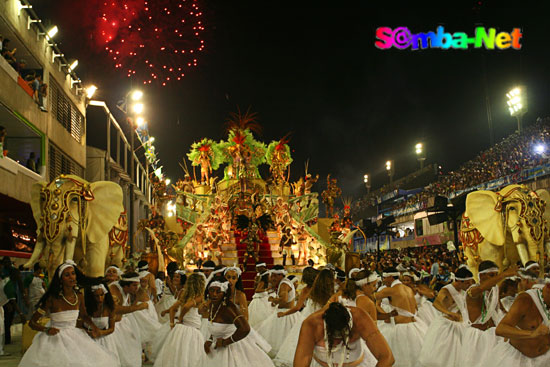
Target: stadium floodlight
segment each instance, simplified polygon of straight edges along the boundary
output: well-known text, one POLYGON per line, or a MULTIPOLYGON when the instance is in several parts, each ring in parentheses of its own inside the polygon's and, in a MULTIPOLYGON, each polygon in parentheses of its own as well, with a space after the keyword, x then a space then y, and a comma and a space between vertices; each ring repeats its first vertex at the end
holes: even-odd
POLYGON ((145 123, 145 121, 143 117, 139 116, 136 119, 136 123, 139 128, 142 128, 145 123))
POLYGON ((417 143, 415 146, 415 150, 417 157, 417 158, 420 163, 420 169, 423 169, 423 165, 426 158, 424 152, 424 148, 423 143, 417 143))
POLYGON ((136 91, 131 92, 131 98, 133 101, 137 101, 141 100, 143 96, 143 92, 139 90, 134 90, 136 91))
POLYGON ((516 117, 518 122, 518 132, 521 133, 521 124, 523 115, 527 112, 527 99, 524 87, 518 87, 520 86, 514 88, 506 94, 508 108, 511 116, 516 117))
POLYGON ((364 176, 364 182, 366 189, 367 187, 367 192, 370 193, 371 184, 370 181, 369 176, 370 175, 366 174, 364 176))
POLYGON ((137 103, 132 106, 133 113, 140 114, 144 111, 144 107, 143 103, 137 103))
POLYGON ((92 85, 86 88, 86 95, 88 99, 92 99, 93 95, 94 95, 98 88, 94 85, 92 85))
POLYGON ((546 150, 546 148, 544 144, 537 144, 534 148, 535 153, 536 153, 540 155, 544 154, 546 150))
POLYGON ((167 178, 165 181, 165 182, 167 186, 170 185, 171 181, 170 178, 167 178))
POLYGON ((386 169, 388 173, 388 175, 390 179, 390 184, 392 183, 394 171, 394 167, 393 162, 392 160, 388 160, 387 162, 386 160, 386 169))
POLYGON ((73 61, 69 66, 68 69, 69 73, 75 70, 75 69, 78 65, 78 60, 73 61))

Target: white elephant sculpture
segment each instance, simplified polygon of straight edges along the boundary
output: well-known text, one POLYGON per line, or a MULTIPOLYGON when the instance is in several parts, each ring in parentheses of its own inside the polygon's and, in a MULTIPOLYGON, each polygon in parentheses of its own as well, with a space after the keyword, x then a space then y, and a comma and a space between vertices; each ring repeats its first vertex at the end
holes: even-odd
POLYGON ((42 182, 35 183, 31 190, 31 206, 37 226, 37 242, 32 255, 25 267, 29 268, 38 261, 47 269, 51 276, 57 267, 66 260, 73 260, 79 265, 86 275, 95 277, 104 275, 105 265, 110 252, 109 233, 118 222, 120 215, 124 211, 123 202, 123 193, 121 187, 114 182, 102 181, 91 183, 77 176, 71 175, 61 175, 50 183, 42 182))
POLYGON ((550 200, 550 194, 545 190, 538 190, 534 192, 524 185, 510 185, 497 192, 478 190, 467 195, 466 202, 466 210, 462 218, 460 233, 460 237, 469 268, 477 275, 477 267, 482 260, 490 260, 494 262, 502 269, 519 261, 524 264, 530 260, 539 262, 544 270, 544 257, 545 245, 549 238, 548 222, 550 218, 550 210, 547 204, 550 200))

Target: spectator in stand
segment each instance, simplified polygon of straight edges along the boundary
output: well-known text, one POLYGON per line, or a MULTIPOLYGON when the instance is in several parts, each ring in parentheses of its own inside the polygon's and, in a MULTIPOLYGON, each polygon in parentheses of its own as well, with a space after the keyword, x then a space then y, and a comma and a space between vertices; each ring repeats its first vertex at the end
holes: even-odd
POLYGON ((7 155, 7 152, 5 139, 7 135, 7 131, 5 127, 1 126, 0 127, 0 159, 7 155))
POLYGON ((27 158, 26 167, 34 172, 37 172, 36 165, 36 156, 35 152, 31 152, 28 159, 27 158))
POLYGON ((10 50, 9 46, 10 40, 8 39, 4 39, 1 54, 12 67, 17 70, 16 67, 17 60, 15 59, 16 48, 14 48, 10 50))

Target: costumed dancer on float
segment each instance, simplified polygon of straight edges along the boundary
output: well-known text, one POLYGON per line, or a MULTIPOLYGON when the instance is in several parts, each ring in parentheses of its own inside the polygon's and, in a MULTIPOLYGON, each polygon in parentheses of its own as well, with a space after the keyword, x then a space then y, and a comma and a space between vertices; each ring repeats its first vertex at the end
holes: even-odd
POLYGON ((394 355, 396 367, 416 367, 425 334, 427 330, 427 325, 417 319, 417 306, 413 291, 399 280, 399 273, 395 268, 391 267, 384 270, 383 275, 383 281, 386 287, 374 294, 377 299, 389 298, 393 310, 397 311, 398 316, 392 317, 390 324, 386 324, 380 330, 387 341, 394 355))
POLYGON ((248 321, 251 327, 255 327, 264 320, 268 318, 275 310, 268 301, 269 277, 269 272, 266 263, 258 263, 256 266, 257 274, 255 278, 255 292, 249 305, 248 304, 249 316, 248 321))
POLYGON ((189 277, 178 300, 170 310, 169 314, 171 330, 155 360, 154 367, 170 367, 174 366, 183 367, 191 367, 200 366, 204 361, 205 356, 204 349, 204 338, 200 332, 201 320, 201 316, 197 309, 202 306, 204 300, 205 282, 205 276, 201 273, 193 273, 189 277), (176 314, 179 314, 179 322, 176 323, 176 314))
POLYGON ((419 365, 423 367, 461 367, 461 354, 462 338, 469 321, 468 310, 466 304, 466 290, 473 284, 473 274, 467 267, 463 266, 456 271, 454 282, 441 288, 433 304, 436 309, 440 312, 439 316, 434 320, 427 331, 420 355, 419 360, 419 365))
POLYGON ((305 285, 301 292, 297 302, 295 306, 288 310, 283 312, 278 312, 277 317, 284 317, 294 313, 298 314, 300 318, 294 325, 282 344, 274 360, 277 366, 292 366, 302 323, 309 315, 323 307, 334 292, 334 277, 332 272, 327 269, 320 271, 311 267, 307 267, 303 269, 302 277, 302 281, 305 285), (315 295, 321 294, 322 300, 318 303, 314 302, 312 293, 315 289, 315 295))
POLYGON ((286 262, 287 256, 291 256, 290 257, 294 266, 296 262, 292 247, 296 242, 292 234, 290 226, 286 226, 282 231, 280 242, 280 252, 283 257, 283 266, 286 266, 286 262))
POLYGON ((378 361, 376 367, 387 367, 392 366, 394 359, 391 351, 386 341, 376 326, 375 322, 363 311, 355 307, 348 308, 337 302, 333 302, 323 309, 312 314, 303 322, 294 360, 294 367, 318 367, 337 366, 374 367, 367 360, 364 355, 362 340, 366 343, 368 348, 378 361))
POLYGON ((268 355, 257 345, 255 341, 247 337, 250 331, 250 327, 245 318, 231 301, 231 296, 228 283, 224 282, 212 281, 208 287, 209 300, 207 307, 210 335, 204 346, 206 357, 202 367, 259 367, 257 366, 267 367, 274 366, 268 355))
POLYGON ((517 275, 517 266, 512 266, 503 272, 499 274, 499 268, 493 261, 485 260, 479 264, 478 271, 480 283, 472 285, 466 292, 466 303, 468 314, 468 326, 464 331, 462 341, 460 366, 481 367, 484 360, 487 355, 492 355, 494 347, 503 340, 495 335, 495 327, 498 321, 500 307, 499 298, 499 288, 497 284, 508 277, 517 275))
POLYGON ((435 298, 435 292, 427 286, 420 283, 420 278, 412 272, 407 271, 402 274, 401 279, 402 283, 412 289, 415 295, 415 299, 417 303, 418 311, 418 319, 424 322, 429 327, 437 315, 437 311, 429 300, 435 298))
MULTIPOLYGON (((161 317, 167 317, 168 322, 162 323, 153 340, 147 356, 149 360, 154 362, 158 354, 162 348, 167 337, 172 329, 170 322, 170 312, 179 312, 179 307, 180 303, 176 300, 179 300, 187 279, 184 271, 180 270, 173 271, 172 277, 171 286, 174 287, 175 293, 174 303, 168 308, 162 311, 159 317, 159 322, 161 317)), ((198 273, 202 278, 205 274, 198 273)), ((156 305, 160 304, 160 302, 156 305)))
POLYGON ((98 336, 100 332, 99 328, 95 325, 86 311, 83 294, 77 292, 77 285, 83 286, 89 284, 91 280, 85 277, 77 268, 75 263, 69 260, 57 267, 51 280, 50 286, 39 302, 37 311, 33 315, 29 323, 31 328, 40 332, 35 337, 30 347, 23 356, 18 366, 25 367, 57 367, 61 366, 84 367, 103 366, 114 367, 120 365, 116 357, 106 349, 99 344, 94 342, 84 330, 76 327, 77 322, 79 318, 88 324, 91 329, 90 333, 94 336, 98 336), (47 314, 51 319, 49 326, 43 326, 39 323, 39 319, 47 314))
POLYGON ((112 353, 120 361, 118 353, 116 337, 120 337, 121 333, 115 333, 115 324, 117 319, 114 302, 111 294, 103 283, 89 287, 86 287, 84 296, 86 309, 93 322, 99 329, 98 335, 94 335, 90 330, 90 326, 86 324, 82 326, 88 330, 88 333, 94 340, 112 353))
POLYGON ((163 311, 167 310, 176 302, 177 298, 176 299, 177 292, 181 289, 183 285, 181 281, 182 279, 181 273, 177 276, 175 281, 174 276, 178 268, 178 264, 175 262, 170 262, 167 266, 167 273, 168 275, 162 288, 162 294, 160 299, 155 306, 158 315, 159 321, 164 324, 169 322, 169 316, 165 311, 163 314, 163 311))
MULTIPOLYGON (((271 345, 272 349, 270 353, 274 358, 277 354, 280 347, 292 328, 296 322, 300 321, 300 315, 295 313, 279 318, 276 312, 257 326, 257 332, 271 345)), ((285 312, 292 308, 295 303, 296 293, 294 285, 290 279, 286 278, 287 273, 281 265, 276 265, 270 272, 270 277, 272 286, 277 289, 277 293, 276 297, 269 297, 268 300, 274 306, 278 307, 277 312, 285 312)))
POLYGON ((115 329, 117 334, 116 343, 119 357, 122 367, 138 367, 142 365, 142 347, 139 333, 134 322, 130 318, 131 314, 148 308, 150 304, 146 303, 139 304, 131 302, 131 297, 136 295, 139 288, 140 282, 139 275, 133 271, 122 275, 121 280, 111 284, 109 288, 115 303, 115 309, 119 318, 115 329))
POLYGON ((498 325, 496 329, 496 334, 501 337, 506 338, 506 342, 499 343, 485 359, 482 366, 493 367, 545 367, 550 365, 550 279, 545 279, 543 285, 534 287, 518 295, 509 312, 498 325))

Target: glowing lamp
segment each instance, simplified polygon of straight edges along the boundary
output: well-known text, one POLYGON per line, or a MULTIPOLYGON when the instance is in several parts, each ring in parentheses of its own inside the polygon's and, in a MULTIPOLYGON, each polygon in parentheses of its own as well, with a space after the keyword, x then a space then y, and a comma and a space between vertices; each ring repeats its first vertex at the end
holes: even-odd
POLYGON ((544 153, 546 149, 545 145, 541 144, 537 144, 534 148, 535 153, 540 155, 544 154, 544 153))
POLYGON ((78 60, 76 60, 69 66, 68 71, 70 72, 74 71, 74 70, 78 65, 78 60))
POLYGON ((131 93, 131 99, 135 101, 140 101, 143 96, 143 92, 139 90, 136 90, 131 93))
POLYGON ((53 26, 47 33, 48 40, 49 39, 50 39, 54 37, 58 32, 58 28, 57 26, 53 26))
POLYGON ((136 122, 137 126, 141 128, 141 126, 142 128, 145 122, 144 118, 140 116, 141 117, 137 117, 136 122))
POLYGON ((92 85, 87 88, 86 89, 86 95, 88 99, 91 99, 97 90, 97 87, 94 85, 92 85))
POLYGON ((144 110, 144 105, 141 103, 137 103, 132 106, 133 112, 139 114, 143 112, 144 110))

